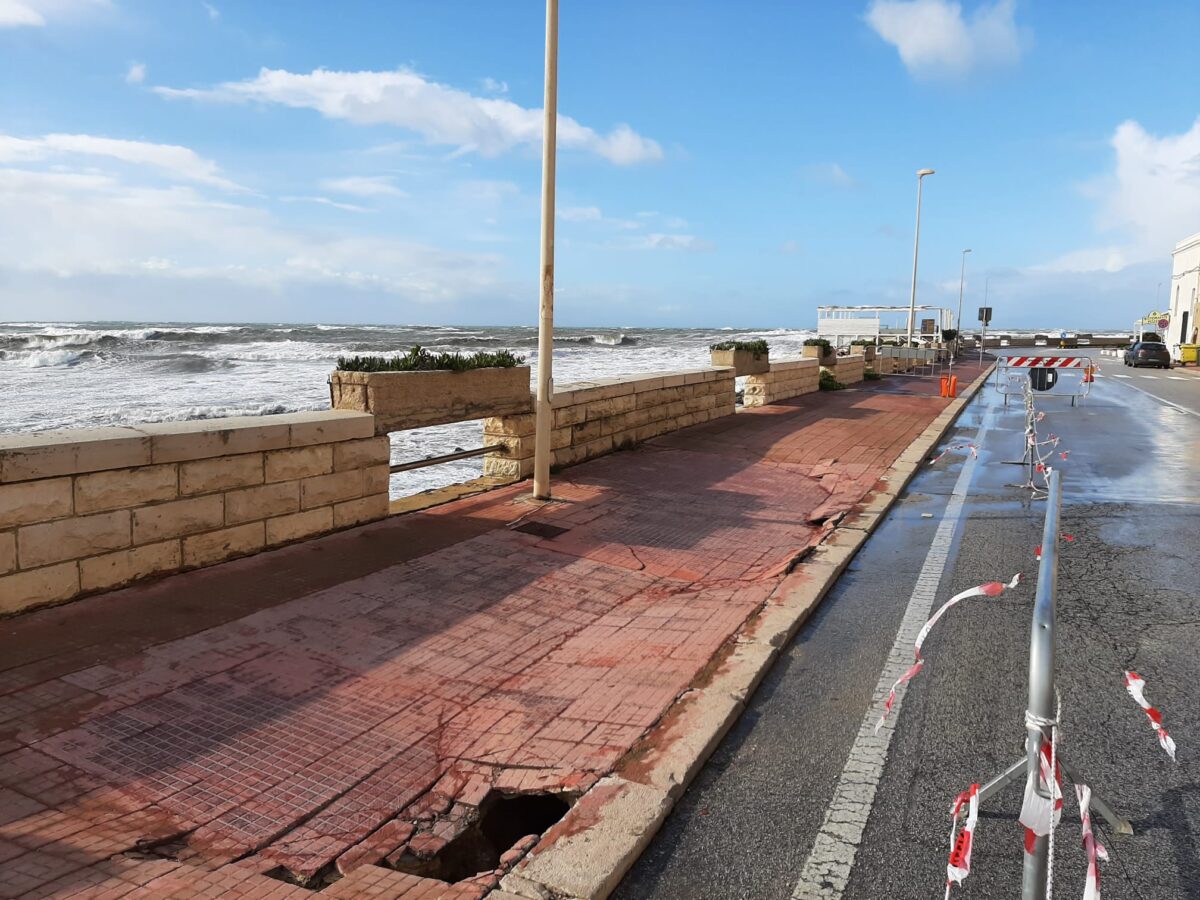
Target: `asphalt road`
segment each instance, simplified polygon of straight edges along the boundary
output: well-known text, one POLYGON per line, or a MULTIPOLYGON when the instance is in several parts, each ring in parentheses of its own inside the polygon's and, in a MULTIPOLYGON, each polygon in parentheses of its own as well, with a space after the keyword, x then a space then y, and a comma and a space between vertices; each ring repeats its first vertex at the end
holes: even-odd
MULTIPOLYGON (((1062 750, 1083 779, 1135 823, 1132 838, 1099 832, 1112 857, 1101 866, 1105 900, 1200 898, 1200 701, 1200 429, 1200 418, 1133 389, 1162 390, 1165 399, 1191 410, 1200 398, 1200 380, 1135 382, 1106 364, 1090 398, 1074 408, 1065 400, 1044 399, 1042 431, 1062 437, 1064 485, 1063 531, 1076 539, 1063 545, 1058 591, 1059 679, 1063 706, 1062 750), (1180 750, 1177 766, 1160 749, 1143 713, 1123 690, 1122 669, 1130 667, 1141 673, 1180 750)), ((959 450, 923 470, 788 650, 615 895, 619 898, 788 898, 803 870, 865 716, 909 599, 967 455, 959 450)), ((1023 417, 1019 402, 1005 408, 987 387, 966 410, 946 442, 978 441, 980 456, 960 485, 967 495, 936 596, 936 605, 967 587, 1025 572, 1025 585, 998 598, 965 600, 939 623, 925 643, 926 667, 905 695, 847 886, 838 896, 863 900, 942 897, 948 849, 949 803, 961 789, 996 773, 1021 755, 1030 618, 1044 506, 1018 486, 1024 470, 1005 461, 1021 457, 1023 417)), ((1021 786, 1013 786, 985 807, 977 833, 972 875, 955 897, 1019 897, 1022 859, 1021 786)), ((1076 804, 1070 798, 1057 839, 1055 889, 1063 896, 1081 895, 1084 864, 1076 804)))

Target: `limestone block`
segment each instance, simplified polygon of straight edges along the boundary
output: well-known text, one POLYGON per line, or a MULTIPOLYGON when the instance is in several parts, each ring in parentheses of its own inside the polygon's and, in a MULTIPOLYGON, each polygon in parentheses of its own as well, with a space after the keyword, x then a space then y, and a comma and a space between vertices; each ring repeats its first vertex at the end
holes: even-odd
POLYGON ((173 501, 133 510, 133 542, 137 545, 150 543, 221 527, 224 523, 224 495, 217 494, 173 501))
POLYGON ((184 463, 179 464, 179 487, 181 496, 215 492, 261 484, 264 478, 264 453, 251 453, 184 463))
POLYGON ((534 435, 535 427, 535 416, 531 414, 516 415, 484 418, 483 422, 484 434, 491 434, 521 436, 534 435))
POLYGON ((390 463, 391 446, 390 441, 386 435, 333 444, 333 462, 335 471, 366 467, 381 464, 386 465, 390 463))
POLYGON ((319 506, 326 506, 341 501, 359 497, 364 493, 363 488, 364 479, 362 470, 353 470, 308 478, 301 480, 301 508, 306 510, 319 506))
POLYGON ((308 447, 271 451, 265 455, 265 482, 286 481, 326 474, 333 471, 333 445, 318 445, 308 447))
POLYGON ((333 508, 329 506, 324 506, 305 511, 266 520, 266 544, 272 546, 299 540, 332 530, 334 521, 333 508))
POLYGON ((16 543, 16 532, 0 532, 0 575, 6 574, 14 570, 17 566, 16 543))
POLYGON ((0 613, 10 613, 44 604, 68 599, 79 592, 78 564, 72 561, 0 577, 0 613))
POLYGON ((261 550, 265 544, 265 527, 262 521, 245 524, 184 538, 183 543, 183 562, 186 567, 204 566, 261 550))
POLYGON ((67 518, 46 523, 23 526, 18 531, 18 556, 21 569, 29 569, 130 546, 130 513, 127 509, 113 512, 67 518))
POLYGON ((281 421, 288 421, 290 425, 290 446, 297 447, 368 438, 376 433, 376 421, 372 415, 346 410, 335 409, 304 413, 298 413, 277 417, 281 421))
POLYGON ((0 435, 0 482, 8 483, 117 468, 141 466, 151 463, 150 439, 139 430, 125 427, 104 427, 57 430, 27 434, 0 435))
POLYGON ((571 430, 571 436, 570 443, 573 445, 579 445, 596 439, 601 436, 602 428, 602 422, 596 420, 592 420, 575 426, 571 430))
MULTIPOLYGON (((530 392, 529 367, 477 369, 463 372, 442 371, 386 372, 371 373, 347 372, 332 372, 333 404, 336 410, 354 410, 375 415, 375 433, 382 434, 392 431, 491 416, 526 413, 532 409, 532 396, 530 392), (357 386, 366 384, 365 408, 361 391, 357 386)), ((346 439, 365 435, 355 434, 335 438, 346 439)))
POLYGON ((72 480, 68 477, 62 477, 0 485, 0 528, 46 521, 72 515, 72 480))
POLYGON ((179 568, 182 563, 181 543, 177 540, 172 540, 83 559, 79 561, 80 587, 82 591, 105 590, 157 573, 172 571, 179 568))
POLYGON ((133 507, 164 500, 174 499, 177 495, 178 472, 174 463, 131 469, 121 469, 82 475, 75 479, 74 496, 76 515, 107 510, 133 507))
POLYGON ((553 409, 553 427, 558 428, 573 425, 583 422, 587 415, 587 403, 575 403, 574 404, 553 409))
POLYGON ((362 478, 360 492, 370 494, 388 491, 391 477, 390 468, 387 464, 367 467, 361 470, 362 478))
POLYGON ((285 417, 271 416, 246 416, 184 422, 156 423, 140 425, 138 430, 150 436, 153 463, 176 462, 251 453, 289 446, 289 425, 273 421, 285 417))
POLYGON ((290 481, 273 483, 232 491, 225 494, 225 522, 217 524, 231 525, 295 512, 300 509, 300 481, 290 481))
POLYGON ((360 524, 384 518, 389 514, 389 495, 385 492, 370 495, 357 499, 338 503, 333 506, 333 527, 342 528, 360 524))
POLYGON ((495 457, 489 456, 484 458, 483 472, 486 477, 501 478, 520 478, 527 477, 532 474, 533 466, 533 456, 525 459, 509 459, 502 457, 495 457))
MULTIPOLYGON (((551 432, 551 449, 556 450, 568 446, 572 443, 572 436, 575 428, 583 427, 581 424, 573 427, 554 428, 551 432)), ((529 439, 525 443, 529 448, 531 455, 535 450, 535 440, 529 439)))

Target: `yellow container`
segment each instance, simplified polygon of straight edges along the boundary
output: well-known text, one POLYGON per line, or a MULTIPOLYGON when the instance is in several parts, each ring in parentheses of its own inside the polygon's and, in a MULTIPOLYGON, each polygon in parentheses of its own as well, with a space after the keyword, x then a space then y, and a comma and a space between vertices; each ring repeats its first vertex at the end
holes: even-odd
POLYGON ((1191 364, 1196 365, 1198 362, 1198 350, 1200 350, 1200 345, 1194 344, 1180 344, 1180 360, 1181 364, 1191 364))

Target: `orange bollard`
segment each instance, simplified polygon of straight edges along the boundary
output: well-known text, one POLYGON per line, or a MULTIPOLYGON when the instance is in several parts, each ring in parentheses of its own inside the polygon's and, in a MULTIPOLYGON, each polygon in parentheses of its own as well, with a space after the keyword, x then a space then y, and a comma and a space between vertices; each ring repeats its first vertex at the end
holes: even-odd
POLYGON ((939 396, 944 398, 948 396, 949 380, 946 376, 940 379, 940 394, 939 396))
POLYGON ((957 395, 957 389, 958 379, 956 375, 951 375, 949 381, 948 397, 955 398, 957 395))

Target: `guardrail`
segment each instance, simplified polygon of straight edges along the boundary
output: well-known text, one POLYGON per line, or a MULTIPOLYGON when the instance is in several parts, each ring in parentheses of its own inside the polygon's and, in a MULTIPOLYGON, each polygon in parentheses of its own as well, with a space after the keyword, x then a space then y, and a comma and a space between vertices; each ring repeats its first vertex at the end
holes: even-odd
POLYGON ((391 474, 413 470, 493 453, 502 455, 507 453, 507 449, 504 445, 499 444, 465 450, 458 450, 451 453, 403 463, 391 465, 390 470, 391 474))
POLYGON ((1001 356, 997 363, 994 386, 1004 396, 1006 406, 1009 396, 1023 395, 1028 388, 1038 396, 1070 396, 1072 405, 1076 405, 1078 398, 1089 396, 1095 370, 1090 355, 1060 354, 1044 356, 1022 355, 1001 356))

